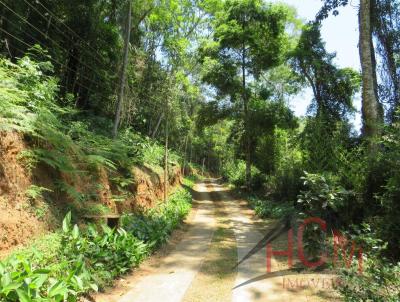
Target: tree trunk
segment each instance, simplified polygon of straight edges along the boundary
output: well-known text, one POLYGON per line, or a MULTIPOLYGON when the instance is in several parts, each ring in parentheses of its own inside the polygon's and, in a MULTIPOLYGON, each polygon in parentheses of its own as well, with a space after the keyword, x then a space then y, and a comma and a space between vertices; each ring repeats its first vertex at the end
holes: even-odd
POLYGON ((4 39, 6 49, 7 49, 9 55, 11 60, 13 59, 13 56, 10 50, 9 44, 7 38, 4 39))
POLYGON ((128 62, 129 46, 130 35, 132 18, 132 5, 131 0, 129 0, 128 9, 127 23, 125 36, 124 47, 124 52, 123 63, 121 68, 121 72, 119 90, 115 117, 113 131, 113 137, 116 138, 118 133, 118 128, 120 123, 122 107, 122 102, 124 93, 126 78, 126 70, 128 62))
POLYGON ((380 126, 383 121, 382 109, 378 99, 376 73, 376 66, 375 55, 372 38, 371 11, 371 0, 360 0, 359 21, 360 33, 359 42, 360 58, 361 62, 363 91, 362 92, 362 105, 363 127, 363 135, 367 138, 373 138, 379 136, 380 132, 380 126))
POLYGON ((164 113, 161 113, 156 125, 153 132, 152 131, 151 138, 154 139, 157 133, 163 117, 164 115, 164 113))
POLYGON ((251 151, 250 145, 251 143, 248 123, 249 119, 248 114, 248 98, 246 90, 246 54, 245 45, 243 42, 242 53, 242 91, 243 89, 242 96, 243 100, 244 122, 244 133, 246 161, 246 185, 248 189, 250 188, 251 178, 251 158, 250 149, 251 151))
POLYGON ((49 39, 49 35, 48 34, 52 20, 52 16, 50 16, 50 17, 47 24, 46 33, 46 39, 49 39))
POLYGON ((166 99, 166 104, 165 123, 165 141, 164 160, 164 202, 167 202, 168 192, 169 175, 168 170, 168 143, 169 137, 168 112, 169 110, 168 105, 169 107, 168 100, 168 96, 166 99))
POLYGON ((188 161, 190 165, 192 162, 193 148, 192 139, 190 139, 190 146, 189 161, 188 161))
POLYGON ((117 24, 117 0, 112 0, 111 3, 111 11, 110 18, 113 24, 117 24))
POLYGON ((184 149, 184 153, 183 160, 184 158, 183 164, 182 171, 182 175, 184 178, 185 174, 186 161, 187 155, 187 147, 188 143, 189 135, 188 133, 186 137, 185 138, 184 149))

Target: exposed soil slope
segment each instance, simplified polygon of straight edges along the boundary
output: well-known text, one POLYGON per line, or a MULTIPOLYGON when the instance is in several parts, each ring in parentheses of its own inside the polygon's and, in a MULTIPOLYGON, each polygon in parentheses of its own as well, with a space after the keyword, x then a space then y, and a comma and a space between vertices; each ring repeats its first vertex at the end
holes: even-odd
MULTIPOLYGON (((65 173, 61 173, 44 164, 30 162, 29 153, 30 147, 22 135, 16 132, 0 132, 0 258, 4 257, 17 247, 26 244, 33 239, 47 232, 54 230, 59 227, 64 216, 70 208, 80 213, 84 213, 98 209, 105 210, 111 213, 119 213, 131 211, 138 207, 152 207, 163 195, 164 182, 162 170, 144 166, 134 167, 131 172, 132 177, 130 185, 126 188, 127 196, 121 194, 114 180, 119 177, 118 172, 110 172, 100 167, 95 172, 82 168, 82 173, 72 175, 65 173), (35 195, 42 187, 43 191, 34 199, 31 194, 35 195), (86 198, 79 202, 81 196, 86 198), (60 190, 60 184, 65 187, 60 190), (115 196, 122 196, 119 200, 115 196)), ((175 167, 170 173, 169 182, 169 188, 179 184, 181 176, 179 167, 175 167)))
POLYGON ((32 183, 32 178, 30 174, 18 158, 22 151, 27 149, 26 145, 20 135, 16 133, 0 133, 0 227, 0 256, 4 255, 9 249, 20 244, 24 243, 31 238, 48 230, 47 224, 36 217, 33 212, 29 211, 25 192, 32 183))

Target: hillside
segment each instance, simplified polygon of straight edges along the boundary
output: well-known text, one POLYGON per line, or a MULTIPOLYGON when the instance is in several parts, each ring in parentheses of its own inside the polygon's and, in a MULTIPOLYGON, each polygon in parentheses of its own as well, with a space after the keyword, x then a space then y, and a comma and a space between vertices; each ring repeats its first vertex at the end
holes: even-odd
MULTIPOLYGON (((103 167, 99 167, 96 171, 84 171, 72 176, 67 173, 61 173, 50 166, 40 163, 30 171, 21 155, 31 150, 21 133, 13 132, 3 132, 0 139, 0 188, 1 204, 0 231, 0 255, 3 257, 16 247, 28 243, 34 239, 59 228, 66 213, 72 209, 76 215, 82 219, 87 215, 116 214, 128 213, 140 208, 151 208, 163 197, 164 183, 162 168, 143 165, 131 166, 131 177, 119 180, 125 176, 114 171, 110 171, 103 167), (61 182, 68 187, 68 191, 59 188, 61 182)), ((171 190, 181 182, 181 172, 179 166, 174 166, 171 171, 168 185, 171 190)))

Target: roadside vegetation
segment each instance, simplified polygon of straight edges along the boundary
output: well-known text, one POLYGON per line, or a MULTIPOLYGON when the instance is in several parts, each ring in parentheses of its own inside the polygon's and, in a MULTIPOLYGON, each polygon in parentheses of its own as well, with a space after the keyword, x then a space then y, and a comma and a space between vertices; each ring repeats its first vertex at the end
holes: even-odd
POLYGON ((71 212, 64 218, 62 230, 38 240, 30 247, 14 253, 4 261, 0 262, 0 295, 1 301, 22 301, 78 301, 79 297, 91 291, 97 291, 107 285, 111 284, 116 277, 126 273, 136 267, 158 247, 165 243, 171 233, 181 222, 189 212, 191 205, 191 196, 187 189, 179 189, 171 195, 166 203, 160 203, 157 207, 142 212, 124 216, 121 223, 121 227, 113 229, 105 225, 89 225, 82 227, 72 223, 71 212))

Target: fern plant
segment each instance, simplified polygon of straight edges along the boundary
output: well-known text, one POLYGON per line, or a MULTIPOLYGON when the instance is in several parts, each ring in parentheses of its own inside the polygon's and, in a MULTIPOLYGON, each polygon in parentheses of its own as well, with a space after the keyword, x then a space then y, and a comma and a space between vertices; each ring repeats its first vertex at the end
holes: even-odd
POLYGON ((52 192, 52 190, 48 189, 47 188, 34 185, 32 185, 25 191, 25 195, 30 199, 34 201, 38 200, 43 198, 43 192, 52 192))

